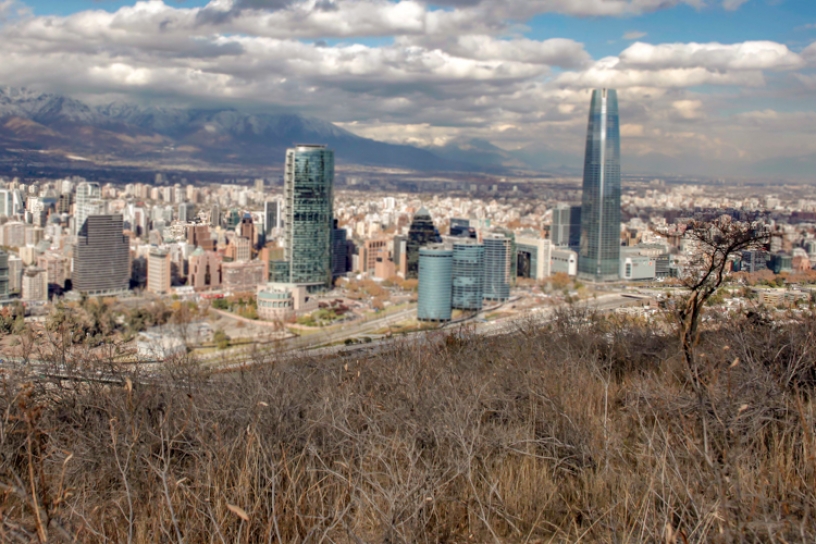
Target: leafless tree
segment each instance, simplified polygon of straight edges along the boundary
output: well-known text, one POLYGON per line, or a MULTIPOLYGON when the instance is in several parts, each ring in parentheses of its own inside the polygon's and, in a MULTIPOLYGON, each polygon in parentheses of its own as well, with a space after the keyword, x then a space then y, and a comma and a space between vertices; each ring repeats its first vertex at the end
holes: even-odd
POLYGON ((722 285, 731 269, 732 260, 744 250, 759 248, 766 239, 765 226, 757 223, 745 223, 733 221, 729 216, 723 216, 713 222, 692 221, 685 225, 684 238, 692 244, 693 256, 685 268, 680 280, 687 293, 683 301, 676 306, 676 315, 680 324, 680 335, 683 353, 695 387, 699 385, 700 378, 695 359, 694 347, 699 339, 701 318, 706 304, 722 285))

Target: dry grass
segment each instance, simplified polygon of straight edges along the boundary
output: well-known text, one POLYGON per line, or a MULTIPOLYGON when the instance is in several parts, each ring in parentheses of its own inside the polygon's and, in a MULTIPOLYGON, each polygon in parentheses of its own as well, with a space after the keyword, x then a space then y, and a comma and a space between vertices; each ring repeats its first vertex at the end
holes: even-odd
POLYGON ((816 319, 776 327, 758 320, 721 323, 704 334, 697 352, 703 357, 706 406, 702 410, 686 376, 677 340, 660 325, 566 314, 545 329, 522 324, 518 335, 496 339, 448 337, 424 346, 396 341, 388 352, 360 361, 300 361, 228 376, 201 377, 180 366, 164 386, 129 386, 29 384, 8 373, 0 392, 0 542, 159 542, 383 542, 787 542, 816 540, 816 450, 814 408, 816 319), (701 428, 706 418, 711 455, 705 456, 701 428))

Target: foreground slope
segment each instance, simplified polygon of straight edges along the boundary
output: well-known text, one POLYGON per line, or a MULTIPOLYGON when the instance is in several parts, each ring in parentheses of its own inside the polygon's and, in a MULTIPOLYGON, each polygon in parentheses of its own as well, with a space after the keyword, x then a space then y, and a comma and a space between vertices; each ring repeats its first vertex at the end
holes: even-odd
POLYGON ((693 392, 678 356, 676 337, 659 323, 567 314, 544 329, 520 322, 518 335, 494 338, 442 335, 427 343, 395 344, 371 357, 358 353, 346 360, 311 360, 275 365, 272 353, 267 367, 238 374, 202 376, 193 361, 176 361, 162 382, 143 386, 139 375, 123 376, 121 384, 34 384, 10 371, 4 375, 0 397, 0 540, 32 540, 99 542, 317 542, 766 542, 816 541, 816 481, 814 417, 816 322, 813 315, 778 326, 760 318, 713 322, 698 346, 707 363, 703 379, 709 384, 704 405, 693 392))

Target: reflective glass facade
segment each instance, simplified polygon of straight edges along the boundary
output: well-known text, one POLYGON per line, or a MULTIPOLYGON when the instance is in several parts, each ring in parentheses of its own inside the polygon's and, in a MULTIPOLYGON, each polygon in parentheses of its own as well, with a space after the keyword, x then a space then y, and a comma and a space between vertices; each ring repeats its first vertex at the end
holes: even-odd
POLYGON ((513 240, 500 233, 488 233, 483 236, 484 256, 484 274, 483 278, 484 299, 498 301, 508 300, 510 296, 510 285, 515 266, 515 254, 513 240))
POLYGON ((590 281, 616 281, 619 275, 620 247, 621 185, 619 120, 617 94, 614 89, 593 90, 589 116, 584 169, 580 243, 578 270, 579 276, 590 281))
POLYGON ((284 259, 290 264, 289 283, 308 284, 318 287, 331 285, 332 277, 333 188, 334 174, 334 153, 324 146, 300 145, 287 151, 285 167, 284 188, 285 207, 284 220, 284 259))
POLYGON ((459 242, 453 242, 453 267, 452 304, 453 308, 473 311, 482 309, 483 303, 484 257, 484 245, 470 242, 466 239, 459 242))
POLYGON ((406 247, 407 252, 406 279, 417 279, 419 268, 419 254, 420 248, 430 244, 439 242, 440 238, 436 230, 430 214, 425 208, 421 208, 414 216, 409 229, 406 247))
POLYGON ((419 250, 419 264, 418 306, 417 315, 419 321, 449 321, 452 316, 452 292, 453 250, 438 246, 424 247, 419 250))

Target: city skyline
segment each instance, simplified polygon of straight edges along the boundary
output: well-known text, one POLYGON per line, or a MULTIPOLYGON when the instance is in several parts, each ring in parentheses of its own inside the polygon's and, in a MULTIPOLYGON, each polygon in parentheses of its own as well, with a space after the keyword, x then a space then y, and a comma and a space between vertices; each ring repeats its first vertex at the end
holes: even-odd
POLYGON ((86 0, 23 2, 1 2, 0 29, 0 83, 68 94, 98 103, 127 100, 154 105, 233 106, 255 111, 300 112, 333 122, 357 134, 389 142, 408 143, 446 152, 445 145, 474 150, 482 139, 551 167, 580 164, 581 112, 591 87, 616 87, 627 106, 621 136, 628 151, 624 165, 627 171, 812 178, 816 148, 812 135, 816 73, 816 5, 807 1, 674 0, 660 3, 642 0, 567 2, 480 1, 431 3, 378 0, 292 1, 190 0, 184 3, 86 0))

